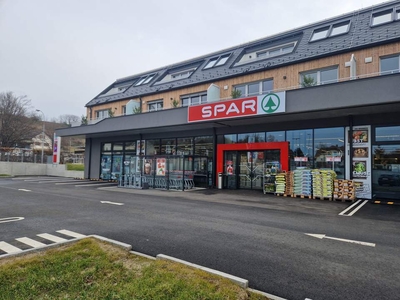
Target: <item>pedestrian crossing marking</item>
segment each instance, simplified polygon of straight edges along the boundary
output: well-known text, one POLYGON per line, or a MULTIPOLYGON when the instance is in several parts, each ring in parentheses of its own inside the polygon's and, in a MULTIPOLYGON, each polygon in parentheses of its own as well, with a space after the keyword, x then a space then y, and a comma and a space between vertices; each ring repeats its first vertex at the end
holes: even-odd
POLYGON ((46 233, 42 233, 44 234, 37 234, 37 236, 38 236, 45 239, 58 243, 60 242, 64 242, 68 240, 57 236, 46 233))
POLYGON ((83 238, 87 236, 82 234, 81 234, 71 231, 63 229, 64 230, 58 230, 57 232, 65 235, 77 238, 83 238))
POLYGON ((39 247, 46 246, 46 244, 36 241, 27 237, 24 237, 20 238, 15 239, 20 242, 35 248, 39 247))
POLYGON ((23 251, 22 250, 8 243, 1 241, 0 244, 0 250, 1 250, 9 254, 11 253, 15 253, 23 251))

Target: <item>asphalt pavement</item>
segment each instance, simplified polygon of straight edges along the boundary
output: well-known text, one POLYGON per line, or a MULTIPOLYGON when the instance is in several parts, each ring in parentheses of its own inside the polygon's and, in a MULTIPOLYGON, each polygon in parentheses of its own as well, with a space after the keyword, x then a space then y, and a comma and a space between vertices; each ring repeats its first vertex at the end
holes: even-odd
POLYGON ((400 283, 400 206, 379 205, 361 201, 354 207, 359 209, 350 216, 352 209, 344 215, 339 215, 353 204, 338 202, 264 195, 259 191, 225 190, 167 191, 122 189, 112 185, 101 185, 84 181, 65 181, 59 178, 17 178, 13 179, 0 179, 0 240, 17 246, 15 239, 21 237, 33 237, 42 232, 52 233, 64 229, 87 235, 96 234, 132 245, 133 250, 153 256, 160 254, 168 255, 247 279, 250 287, 288 299, 399 299, 400 283), (1 223, 1 218, 21 217, 25 219, 13 222, 1 223))

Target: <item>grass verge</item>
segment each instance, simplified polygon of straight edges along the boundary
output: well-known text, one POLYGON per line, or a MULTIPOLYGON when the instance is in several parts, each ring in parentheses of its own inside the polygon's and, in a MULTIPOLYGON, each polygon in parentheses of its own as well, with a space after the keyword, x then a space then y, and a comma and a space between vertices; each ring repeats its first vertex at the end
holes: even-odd
POLYGON ((84 164, 77 164, 67 163, 66 166, 67 166, 67 170, 76 171, 84 171, 84 164))
POLYGON ((88 238, 62 247, 28 255, 0 260, 0 299, 149 299, 153 300, 162 299, 186 300, 193 299, 210 299, 214 300, 239 299, 267 299, 266 297, 246 291, 228 280, 181 264, 160 260, 150 260, 130 253, 122 249, 92 238, 88 238))

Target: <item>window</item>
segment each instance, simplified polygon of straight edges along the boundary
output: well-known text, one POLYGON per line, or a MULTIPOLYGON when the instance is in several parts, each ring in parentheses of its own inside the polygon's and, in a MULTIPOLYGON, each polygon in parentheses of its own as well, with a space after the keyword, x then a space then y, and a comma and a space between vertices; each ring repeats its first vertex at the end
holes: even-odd
MULTIPOLYGON (((196 67, 192 67, 185 69, 177 71, 172 70, 167 73, 162 79, 155 83, 156 84, 160 84, 183 79, 188 78, 196 71, 197 67, 196 65, 196 67)), ((199 62, 196 64, 198 65, 201 63, 199 62)), ((192 66, 194 65, 192 64, 191 64, 192 66)))
POLYGON ((293 51, 297 43, 297 40, 296 42, 292 42, 273 47, 266 48, 264 49, 260 49, 252 51, 250 50, 241 57, 241 59, 234 65, 236 66, 247 63, 252 62, 255 60, 260 60, 274 57, 290 53, 293 51))
POLYGON ((181 97, 181 99, 182 107, 186 107, 188 106, 200 104, 207 103, 207 94, 205 93, 203 94, 198 94, 188 95, 181 97))
POLYGON ((148 111, 156 111, 163 110, 163 100, 158 100, 156 101, 148 102, 148 111))
POLYGON ((389 127, 378 127, 375 129, 375 133, 376 139, 375 137, 376 142, 381 142, 396 141, 400 141, 400 126, 391 126, 389 127))
POLYGON ((350 21, 348 21, 344 23, 340 23, 332 26, 332 28, 331 32, 329 36, 334 36, 339 35, 345 33, 347 33, 349 29, 350 21))
POLYGON ((273 87, 273 80, 271 79, 269 80, 262 81, 260 82, 252 83, 236 86, 233 89, 241 91, 241 96, 239 97, 243 97, 251 95, 263 94, 272 91, 273 87))
POLYGON ((372 14, 371 25, 371 26, 375 26, 390 22, 392 21, 393 10, 386 10, 384 11, 383 11, 372 14))
POLYGON ((396 20, 400 20, 400 7, 396 8, 395 16, 396 20))
POLYGON ((130 86, 133 83, 130 83, 128 84, 116 86, 113 87, 108 90, 100 95, 99 97, 109 96, 112 95, 125 92, 130 86))
POLYGON ((380 71, 381 75, 390 74, 399 72, 400 65, 399 64, 399 60, 400 56, 398 55, 389 57, 381 58, 380 61, 380 71))
POLYGON ((228 53, 217 57, 211 58, 207 64, 204 68, 205 69, 206 69, 210 68, 224 65, 227 61, 231 54, 232 53, 228 53))
POLYGON ((338 81, 338 67, 333 67, 335 68, 324 69, 301 73, 300 76, 301 86, 304 87, 314 86, 316 85, 333 83, 338 81))
POLYGON ((326 38, 329 30, 329 27, 323 27, 325 28, 314 30, 314 31, 310 40, 310 41, 314 41, 326 38))
POLYGON ((315 29, 311 37, 310 42, 311 42, 339 35, 344 34, 348 32, 350 28, 350 20, 349 20, 347 21, 346 21, 330 25, 331 26, 326 26, 321 28, 315 29))
POLYGON ((123 105, 122 108, 122 114, 125 115, 126 115, 126 105, 123 105))
POLYGON ((149 83, 155 76, 157 74, 152 74, 144 76, 143 76, 139 78, 139 79, 135 84, 135 86, 137 86, 149 83))
POLYGON ((100 110, 96 111, 96 119, 101 119, 108 118, 109 116, 109 110, 107 109, 105 110, 100 110))

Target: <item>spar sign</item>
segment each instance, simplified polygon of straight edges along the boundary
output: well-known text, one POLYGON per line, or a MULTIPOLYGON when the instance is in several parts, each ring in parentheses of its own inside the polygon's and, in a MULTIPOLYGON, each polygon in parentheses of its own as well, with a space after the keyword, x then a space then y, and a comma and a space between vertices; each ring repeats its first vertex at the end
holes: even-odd
POLYGON ((285 92, 280 92, 278 93, 271 93, 264 95, 250 97, 210 103, 188 107, 188 122, 195 122, 231 118, 259 115, 271 114, 285 112, 285 92))

